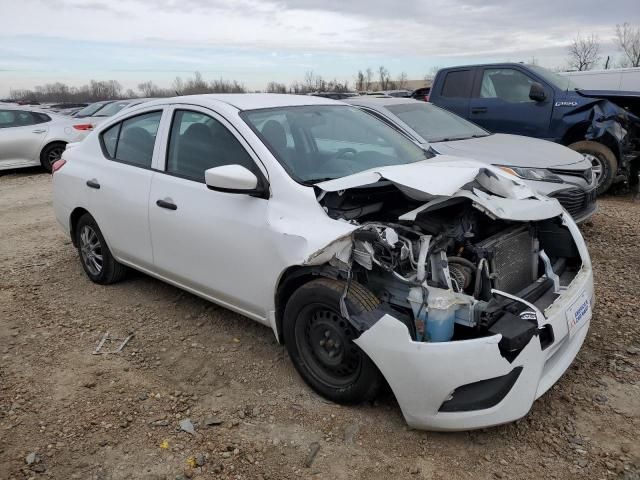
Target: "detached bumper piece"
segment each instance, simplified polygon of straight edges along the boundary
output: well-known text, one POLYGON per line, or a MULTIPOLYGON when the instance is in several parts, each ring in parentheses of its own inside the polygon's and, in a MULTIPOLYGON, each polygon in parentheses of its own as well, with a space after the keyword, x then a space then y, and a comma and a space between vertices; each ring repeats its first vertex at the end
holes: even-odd
POLYGON ((438 411, 442 412, 460 412, 486 409, 493 407, 503 400, 509 392, 521 374, 523 367, 516 367, 511 372, 506 375, 464 385, 458 388, 452 393, 451 398, 443 403, 438 411))

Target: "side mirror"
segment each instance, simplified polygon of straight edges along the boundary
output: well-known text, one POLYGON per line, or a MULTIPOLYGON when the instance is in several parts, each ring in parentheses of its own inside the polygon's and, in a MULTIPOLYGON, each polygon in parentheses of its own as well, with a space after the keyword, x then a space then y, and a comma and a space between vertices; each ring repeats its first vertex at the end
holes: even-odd
POLYGON ((212 190, 229 193, 248 194, 261 196, 264 189, 260 187, 258 177, 246 168, 240 165, 232 164, 211 168, 205 171, 205 182, 208 188, 212 190))
POLYGON ((539 82, 535 82, 531 84, 529 95, 530 99, 536 102, 543 102, 546 98, 546 94, 543 86, 539 82))

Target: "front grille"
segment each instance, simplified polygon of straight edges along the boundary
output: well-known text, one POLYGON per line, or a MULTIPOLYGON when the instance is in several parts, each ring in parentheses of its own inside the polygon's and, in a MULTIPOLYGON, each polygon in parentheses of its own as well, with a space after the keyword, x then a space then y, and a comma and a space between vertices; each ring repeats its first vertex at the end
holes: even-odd
POLYGON ((486 252, 494 279, 494 288, 513 294, 517 293, 535 281, 537 272, 533 270, 537 262, 536 253, 534 247, 534 239, 528 228, 522 227, 506 232, 502 232, 481 242, 477 246, 486 252))
POLYGON ((573 216, 577 216, 582 212, 590 208, 592 204, 596 201, 596 197, 597 193, 595 189, 588 192, 578 188, 571 188, 557 192, 550 195, 552 198, 556 198, 565 209, 573 216))
POLYGON ((551 168, 550 171, 556 174, 561 175, 571 176, 583 178, 589 185, 592 181, 593 177, 592 167, 584 170, 575 170, 555 169, 551 168))

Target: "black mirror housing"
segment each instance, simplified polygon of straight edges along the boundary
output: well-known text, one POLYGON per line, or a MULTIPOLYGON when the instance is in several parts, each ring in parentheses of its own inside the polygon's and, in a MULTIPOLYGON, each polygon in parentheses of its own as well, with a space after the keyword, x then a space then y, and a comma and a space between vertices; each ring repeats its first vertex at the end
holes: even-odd
POLYGON ((529 95, 530 99, 536 102, 543 102, 546 98, 546 93, 543 86, 539 82, 535 82, 531 84, 529 95))

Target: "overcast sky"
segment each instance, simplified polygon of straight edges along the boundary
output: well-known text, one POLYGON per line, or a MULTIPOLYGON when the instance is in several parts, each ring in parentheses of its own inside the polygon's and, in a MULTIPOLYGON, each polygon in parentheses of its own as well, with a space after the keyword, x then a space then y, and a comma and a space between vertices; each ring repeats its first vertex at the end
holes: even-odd
POLYGON ((98 0, 0 0, 0 97, 8 95, 10 90, 58 81, 76 85, 95 80, 117 79, 128 89, 147 79, 167 88, 176 76, 189 76, 197 69, 208 79, 218 78, 235 79, 252 89, 262 89, 270 79, 286 83, 303 79, 305 72, 311 70, 325 77, 352 81, 358 69, 386 65, 394 78, 404 70, 412 80, 423 78, 433 67, 490 61, 527 61, 534 57, 544 66, 554 67, 564 65, 567 47, 576 34, 599 35, 604 55, 620 56, 613 43, 614 26, 625 21, 640 26, 640 0, 430 0, 385 0, 98 0))

